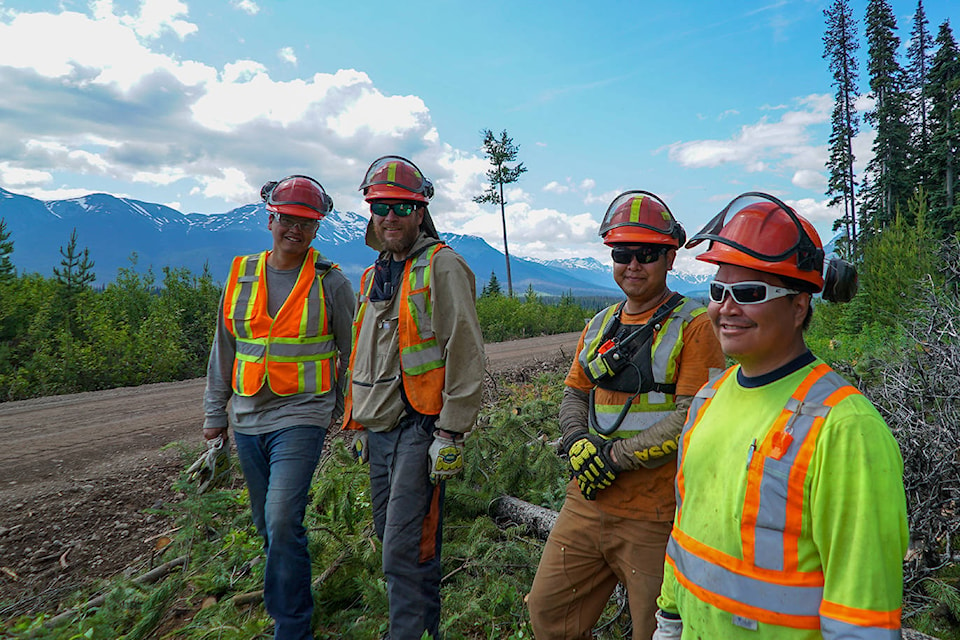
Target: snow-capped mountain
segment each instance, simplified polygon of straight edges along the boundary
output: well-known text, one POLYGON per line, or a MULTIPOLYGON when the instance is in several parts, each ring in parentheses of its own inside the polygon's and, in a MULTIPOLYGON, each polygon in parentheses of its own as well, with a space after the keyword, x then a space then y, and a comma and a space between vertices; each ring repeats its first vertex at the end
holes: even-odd
MULTIPOLYGON (((43 201, 0 189, 0 219, 4 220, 15 247, 11 258, 19 274, 36 272, 49 277, 60 261, 73 229, 77 229, 78 250, 88 249, 99 284, 113 281, 119 268, 152 269, 161 281, 163 267, 185 268, 198 275, 207 266, 215 279, 221 281, 226 277, 232 256, 263 251, 272 241, 266 225, 267 215, 263 203, 246 205, 218 214, 182 213, 167 206, 99 193, 65 200, 43 201)), ((620 296, 612 277, 596 277, 588 269, 510 257, 514 291, 521 295, 531 285, 539 295, 558 295, 569 292, 577 296, 620 296)), ((314 245, 328 258, 338 264, 357 287, 361 273, 375 258, 375 253, 363 244, 367 220, 353 212, 334 211, 321 222, 314 245)), ((502 285, 506 284, 504 255, 477 236, 442 234, 443 239, 462 255, 476 275, 478 292, 495 272, 502 285)))

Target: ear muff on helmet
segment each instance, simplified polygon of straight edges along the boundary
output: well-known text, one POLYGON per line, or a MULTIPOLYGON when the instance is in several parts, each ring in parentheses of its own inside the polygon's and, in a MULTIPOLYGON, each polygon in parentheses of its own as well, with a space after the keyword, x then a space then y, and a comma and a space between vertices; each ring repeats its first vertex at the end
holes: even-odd
POLYGON ((833 257, 828 261, 824 276, 824 287, 822 295, 823 299, 832 302, 843 303, 851 301, 858 291, 858 276, 855 266, 841 258, 833 257))

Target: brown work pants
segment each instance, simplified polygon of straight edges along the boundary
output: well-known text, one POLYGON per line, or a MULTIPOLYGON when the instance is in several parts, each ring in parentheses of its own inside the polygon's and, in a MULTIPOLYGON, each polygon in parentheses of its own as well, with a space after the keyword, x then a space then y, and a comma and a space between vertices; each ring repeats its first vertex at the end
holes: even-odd
POLYGON ((547 540, 527 602, 534 634, 537 640, 575 640, 591 638, 592 631, 619 580, 627 588, 634 640, 649 640, 656 626, 655 615, 662 580, 665 551, 672 523, 628 519, 604 513, 582 496, 575 482, 570 482, 560 515, 547 540))

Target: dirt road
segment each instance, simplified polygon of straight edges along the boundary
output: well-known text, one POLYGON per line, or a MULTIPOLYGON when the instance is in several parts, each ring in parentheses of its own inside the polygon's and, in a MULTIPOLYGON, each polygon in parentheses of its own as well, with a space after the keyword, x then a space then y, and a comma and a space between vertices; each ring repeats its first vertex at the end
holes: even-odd
MULTIPOLYGON (((163 516, 142 513, 144 509, 177 500, 170 486, 183 466, 181 450, 163 446, 179 441, 192 448, 199 447, 204 378, 187 381, 0 403, 0 621, 25 613, 52 610, 61 598, 91 579, 110 575, 149 555, 148 539, 163 532, 171 524, 163 516)), ((578 335, 574 333, 486 345, 487 370, 496 373, 533 362, 572 358, 578 335)))

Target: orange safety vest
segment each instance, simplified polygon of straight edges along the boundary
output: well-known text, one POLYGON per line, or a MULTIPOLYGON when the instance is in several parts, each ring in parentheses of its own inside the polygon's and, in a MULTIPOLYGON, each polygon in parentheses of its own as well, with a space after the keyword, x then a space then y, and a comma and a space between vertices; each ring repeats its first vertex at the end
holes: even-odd
POLYGON ((282 396, 304 393, 325 394, 331 390, 336 376, 336 346, 329 325, 321 280, 335 264, 319 273, 316 262, 319 255, 310 247, 303 263, 296 283, 274 319, 270 317, 267 306, 266 263, 269 252, 234 258, 224 294, 223 315, 226 328, 237 339, 232 379, 233 392, 242 396, 253 396, 266 383, 273 393, 282 396))
MULTIPOLYGON (((432 308, 430 282, 431 269, 436 255, 446 245, 442 242, 430 246, 406 261, 401 284, 398 326, 402 384, 407 399, 414 410, 425 415, 438 415, 442 407, 442 394, 445 378, 445 361, 432 327, 432 308)), ((349 370, 352 373, 357 347, 357 342, 372 288, 374 266, 370 266, 362 275, 360 285, 359 305, 352 327, 352 346, 349 370)), ((364 427, 352 419, 352 384, 346 397, 344 429, 360 429, 364 427)))
POLYGON ((672 565, 677 581, 700 599, 741 619, 799 629, 825 630, 831 626, 855 623, 864 625, 865 637, 889 638, 891 628, 900 628, 882 612, 875 613, 876 620, 855 620, 844 607, 823 601, 824 576, 822 570, 804 571, 799 570, 798 543, 801 532, 804 484, 819 432, 831 409, 844 399, 859 392, 824 363, 812 370, 798 387, 761 442, 757 444, 749 463, 740 529, 741 557, 734 557, 697 540, 682 530, 682 513, 685 490, 683 461, 690 439, 716 392, 735 368, 731 367, 722 376, 703 387, 695 397, 680 437, 679 463, 676 484, 677 514, 667 549, 667 562, 672 565))

